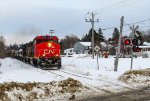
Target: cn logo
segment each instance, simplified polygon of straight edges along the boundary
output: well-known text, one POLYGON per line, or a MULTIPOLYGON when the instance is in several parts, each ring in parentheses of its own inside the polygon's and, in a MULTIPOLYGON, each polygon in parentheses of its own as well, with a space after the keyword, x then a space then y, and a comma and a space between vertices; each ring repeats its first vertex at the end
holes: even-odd
POLYGON ((54 50, 46 50, 48 49, 44 50, 44 54, 54 54, 54 50))

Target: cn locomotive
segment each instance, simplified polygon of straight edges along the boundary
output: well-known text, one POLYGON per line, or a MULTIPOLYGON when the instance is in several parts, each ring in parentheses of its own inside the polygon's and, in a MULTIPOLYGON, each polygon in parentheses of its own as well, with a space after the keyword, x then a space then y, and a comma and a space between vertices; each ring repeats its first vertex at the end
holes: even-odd
POLYGON ((57 67, 59 69, 61 68, 61 64, 60 49, 59 40, 56 36, 52 36, 47 35, 43 36, 38 36, 33 39, 34 40, 30 42, 23 45, 22 46, 16 53, 17 53, 16 56, 19 59, 30 64, 32 64, 43 69, 48 69, 53 67, 57 67))

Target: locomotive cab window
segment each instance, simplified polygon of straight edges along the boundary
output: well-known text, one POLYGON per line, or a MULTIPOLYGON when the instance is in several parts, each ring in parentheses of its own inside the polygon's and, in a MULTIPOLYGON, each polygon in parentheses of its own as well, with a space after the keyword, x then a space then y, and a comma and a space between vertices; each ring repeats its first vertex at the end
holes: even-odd
POLYGON ((37 39, 35 43, 38 44, 42 43, 43 42, 53 42, 58 43, 58 40, 45 39, 37 39))
POLYGON ((58 40, 46 39, 44 39, 44 42, 53 42, 58 43, 58 40))

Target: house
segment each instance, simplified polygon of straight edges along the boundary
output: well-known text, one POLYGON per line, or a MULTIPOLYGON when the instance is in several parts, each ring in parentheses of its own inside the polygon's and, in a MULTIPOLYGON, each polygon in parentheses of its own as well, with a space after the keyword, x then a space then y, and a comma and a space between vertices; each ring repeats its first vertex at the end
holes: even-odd
POLYGON ((146 42, 144 42, 143 45, 141 45, 139 46, 140 50, 140 52, 134 52, 133 54, 138 56, 142 56, 144 58, 148 58, 149 57, 150 59, 150 43, 146 42))
POLYGON ((77 54, 89 54, 91 47, 91 42, 77 42, 76 44, 75 42, 74 48, 74 52, 77 54))

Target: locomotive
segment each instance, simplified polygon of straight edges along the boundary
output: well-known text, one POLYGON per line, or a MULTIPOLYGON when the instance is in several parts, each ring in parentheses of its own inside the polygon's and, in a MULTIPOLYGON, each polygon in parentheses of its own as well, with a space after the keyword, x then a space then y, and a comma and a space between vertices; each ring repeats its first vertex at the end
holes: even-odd
POLYGON ((60 49, 59 40, 56 36, 52 36, 47 35, 43 36, 38 36, 33 39, 34 40, 30 42, 23 45, 22 46, 16 53, 17 53, 16 56, 19 59, 30 64, 32 64, 43 69, 48 69, 53 67, 57 67, 59 69, 61 68, 61 64, 60 49))

